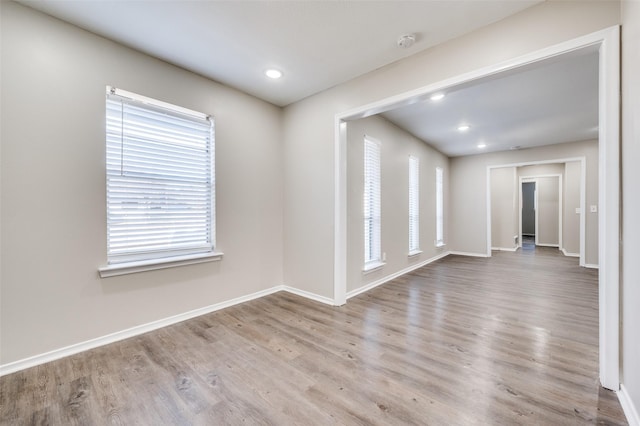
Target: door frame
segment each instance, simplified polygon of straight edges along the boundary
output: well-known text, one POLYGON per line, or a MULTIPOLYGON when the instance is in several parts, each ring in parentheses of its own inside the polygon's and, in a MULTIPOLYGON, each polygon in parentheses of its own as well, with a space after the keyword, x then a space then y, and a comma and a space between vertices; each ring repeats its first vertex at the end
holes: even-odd
MULTIPOLYGON (((494 165, 487 166, 487 180, 486 184, 487 192, 487 198, 486 202, 487 212, 487 252, 482 256, 491 257, 492 252, 491 229, 491 170, 498 168, 508 168, 513 167, 515 172, 518 167, 532 166, 537 165, 554 164, 574 162, 579 162, 581 167, 580 182, 580 210, 585 213, 580 215, 580 244, 579 265, 582 267, 593 267, 586 265, 586 157, 581 157, 574 157, 535 161, 494 165)), ((521 246, 522 236, 520 227, 520 242, 519 246, 521 246)), ((599 228, 599 237, 602 232, 599 228)))
POLYGON ((377 114, 408 103, 427 99, 430 93, 489 76, 588 47, 597 47, 599 52, 599 277, 599 340, 600 382, 606 388, 617 391, 620 386, 619 343, 620 228, 620 27, 616 25, 605 29, 470 72, 336 114, 334 123, 334 305, 346 304, 347 274, 347 139, 346 134, 347 122, 377 114))
MULTIPOLYGON (((523 207, 522 188, 522 184, 526 182, 531 182, 535 183, 534 198, 535 231, 535 245, 555 247, 555 245, 543 244, 539 243, 539 235, 538 182, 538 178, 558 178, 558 248, 560 251, 563 247, 563 179, 561 174, 548 174, 544 175, 523 176, 519 177, 519 182, 518 186, 519 190, 519 246, 522 247, 522 211, 523 207)), ((581 228, 580 233, 580 239, 583 233, 581 228)))

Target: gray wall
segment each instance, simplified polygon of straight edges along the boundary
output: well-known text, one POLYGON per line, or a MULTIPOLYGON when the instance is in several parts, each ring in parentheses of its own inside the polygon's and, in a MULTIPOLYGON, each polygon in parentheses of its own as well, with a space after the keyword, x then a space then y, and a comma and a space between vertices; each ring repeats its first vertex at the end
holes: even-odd
POLYGON ((540 245, 555 246, 559 247, 560 241, 560 222, 559 218, 561 202, 560 197, 560 181, 558 177, 540 177, 536 179, 538 204, 538 224, 536 236, 536 244, 540 245))
POLYGON ((564 169, 563 182, 564 187, 563 192, 563 237, 562 241, 564 252, 568 255, 579 256, 580 248, 580 218, 582 214, 590 214, 584 212, 576 213, 576 209, 580 209, 581 171, 581 166, 580 162, 567 162, 564 169))
MULTIPOLYGON (((486 179, 487 167, 520 163, 532 161, 543 161, 564 159, 576 157, 586 157, 586 205, 598 204, 598 145, 596 141, 586 141, 539 147, 525 150, 503 152, 452 158, 450 162, 450 242, 454 250, 485 255, 487 251, 486 238, 487 208, 486 179), (474 211, 473 216, 467 213, 474 211)), ((597 213, 588 213, 586 217, 586 263, 592 265, 598 264, 598 220, 597 213)))
POLYGON ((640 191, 637 186, 640 181, 640 111, 640 39, 640 1, 622 1, 622 7, 622 124, 622 168, 623 172, 622 185, 623 200, 622 221, 622 233, 623 245, 621 306, 622 316, 622 381, 637 411, 640 412, 640 350, 640 334, 637 329, 640 324, 640 231, 638 216, 640 209, 640 191))
POLYGON ((445 243, 448 235, 446 218, 448 194, 448 158, 418 139, 404 131, 380 116, 371 117, 350 122, 347 129, 348 171, 348 192, 347 292, 352 291, 444 252, 446 247, 435 248, 436 231, 435 222, 435 167, 444 168, 445 228, 445 243), (386 263, 384 267, 363 275, 364 257, 363 198, 364 175, 363 168, 363 139, 365 134, 381 142, 381 178, 382 250, 386 255, 386 263), (408 162, 409 154, 419 158, 420 204, 420 248, 423 253, 408 257, 408 162))
MULTIPOLYGON (((334 221, 334 158, 335 114, 487 66, 507 60, 617 24, 620 18, 619 3, 606 1, 595 2, 544 2, 513 16, 370 73, 286 107, 284 113, 284 168, 285 200, 284 213, 285 233, 284 244, 285 256, 284 275, 286 284, 327 297, 333 297, 334 221)), ((450 169, 449 249, 486 253, 485 217, 465 223, 468 211, 486 211, 485 190, 466 193, 464 202, 458 202, 458 207, 453 206, 455 173, 450 169), (466 235, 479 234, 480 241, 463 241, 466 235), (462 227, 455 238, 453 234, 457 226, 462 227)), ((486 182, 485 169, 467 175, 473 181, 486 182)), ((521 150, 522 159, 526 159, 530 153, 521 150)), ((591 255, 591 261, 598 261, 591 255)))
POLYGON ((505 167, 491 170, 490 182, 491 188, 491 233, 492 249, 515 249, 517 245, 514 237, 519 233, 517 201, 518 203, 516 167, 505 167))
POLYGON ((1 211, 2 251, 0 325, 1 344, 0 365, 245 295, 282 284, 282 148, 281 109, 262 101, 94 35, 12 2, 2 2, 1 185, 2 202, 1 211), (100 279, 96 269, 106 263, 105 178, 105 88, 108 84, 216 116, 217 248, 226 253, 223 261, 100 279))

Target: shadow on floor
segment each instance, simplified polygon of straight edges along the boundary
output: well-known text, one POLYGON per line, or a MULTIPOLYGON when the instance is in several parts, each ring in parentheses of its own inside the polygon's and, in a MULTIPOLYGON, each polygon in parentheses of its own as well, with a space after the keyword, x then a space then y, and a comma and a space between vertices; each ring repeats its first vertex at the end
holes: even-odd
POLYGON ((533 236, 522 236, 522 249, 525 250, 535 250, 536 246, 535 245, 535 237, 533 236))

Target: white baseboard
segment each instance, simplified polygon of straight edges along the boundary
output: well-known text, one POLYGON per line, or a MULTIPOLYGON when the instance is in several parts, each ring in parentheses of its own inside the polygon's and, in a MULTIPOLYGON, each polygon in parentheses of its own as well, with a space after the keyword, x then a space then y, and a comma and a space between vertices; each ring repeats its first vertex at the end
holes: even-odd
POLYGON ((287 286, 281 286, 281 290, 312 300, 325 304, 332 306, 337 306, 334 300, 330 298, 295 288, 287 286))
POLYGON ((583 267, 588 268, 595 269, 599 269, 599 265, 597 264, 584 264, 583 267))
POLYGON ((536 246, 548 247, 552 247, 559 248, 559 244, 550 244, 540 243, 536 243, 536 246))
POLYGON ((349 299, 383 284, 392 280, 400 276, 410 272, 449 255, 449 252, 443 252, 433 257, 421 262, 414 264, 395 273, 386 276, 382 278, 351 291, 346 294, 346 298, 349 299))
POLYGON ((580 254, 578 253, 573 253, 567 252, 565 248, 562 248, 561 250, 564 255, 564 256, 571 257, 580 257, 580 254))
MULTIPOLYGON (((0 366, 0 376, 9 374, 92 349, 142 334, 164 327, 248 301, 256 299, 284 290, 294 292, 289 288, 281 285, 254 293, 183 313, 159 320, 148 323, 75 344, 6 364, 0 366)), ((301 293, 308 293, 299 291, 300 293, 295 293, 304 297, 308 297, 301 293)), ((318 300, 321 296, 311 297, 314 300, 318 300)))
POLYGON ((638 409, 635 406, 628 393, 624 385, 620 384, 620 389, 617 393, 618 398, 622 407, 628 422, 630 426, 640 426, 640 417, 638 409))
POLYGON ((475 257, 485 257, 483 258, 491 257, 485 253, 462 252, 460 251, 450 251, 449 254, 454 255, 466 256, 475 257))
POLYGON ((492 247, 491 250, 500 251, 514 252, 518 250, 519 247, 508 248, 502 247, 492 247))

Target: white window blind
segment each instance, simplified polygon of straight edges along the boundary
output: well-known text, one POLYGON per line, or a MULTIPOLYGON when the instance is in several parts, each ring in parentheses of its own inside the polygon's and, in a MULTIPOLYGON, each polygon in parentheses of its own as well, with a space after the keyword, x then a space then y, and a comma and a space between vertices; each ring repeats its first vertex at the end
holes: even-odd
POLYGON ((443 170, 441 167, 437 167, 436 170, 436 246, 440 246, 444 245, 444 205, 443 182, 443 170))
POLYGON ((214 153, 213 120, 206 115, 112 88, 107 94, 106 105, 107 211, 107 230, 108 260, 109 264, 167 258, 213 251, 215 238, 214 196, 214 153))
POLYGON ((364 143, 364 237, 365 259, 365 270, 377 266, 381 261, 381 168, 380 161, 381 153, 380 142, 365 136, 364 143))
POLYGON ((409 156, 409 204, 408 208, 409 214, 409 254, 419 251, 419 159, 413 156, 409 156))

